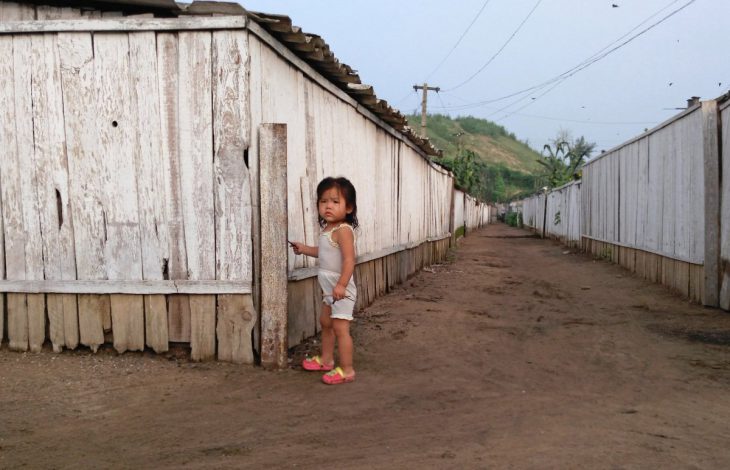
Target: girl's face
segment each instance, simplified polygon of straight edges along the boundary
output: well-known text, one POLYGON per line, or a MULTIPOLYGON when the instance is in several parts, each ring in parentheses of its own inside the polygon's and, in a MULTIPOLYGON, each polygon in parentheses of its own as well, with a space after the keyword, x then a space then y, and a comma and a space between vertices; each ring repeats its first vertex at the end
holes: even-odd
POLYGON ((346 215, 352 213, 352 208, 348 206, 345 199, 337 187, 332 187, 323 192, 318 202, 318 210, 319 214, 327 223, 329 225, 341 222, 346 219, 346 215))

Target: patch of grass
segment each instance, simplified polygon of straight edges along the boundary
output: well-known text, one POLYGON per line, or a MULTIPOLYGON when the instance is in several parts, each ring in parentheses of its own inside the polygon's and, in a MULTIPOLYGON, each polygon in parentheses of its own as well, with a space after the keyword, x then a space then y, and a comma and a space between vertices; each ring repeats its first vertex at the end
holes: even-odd
POLYGON ((510 226, 522 228, 523 226, 522 214, 518 212, 511 212, 506 215, 505 222, 510 226))
POLYGON ((457 239, 463 237, 465 234, 465 226, 461 226, 457 228, 455 232, 455 236, 457 239))

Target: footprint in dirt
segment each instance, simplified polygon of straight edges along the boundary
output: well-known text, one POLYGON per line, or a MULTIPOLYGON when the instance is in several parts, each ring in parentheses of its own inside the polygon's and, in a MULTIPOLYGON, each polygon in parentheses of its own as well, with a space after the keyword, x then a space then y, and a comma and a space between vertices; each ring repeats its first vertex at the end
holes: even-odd
POLYGON ((489 313, 487 310, 467 310, 467 313, 474 316, 481 317, 485 316, 491 319, 497 319, 500 317, 497 315, 489 313))
POLYGON ((505 290, 501 287, 497 286, 492 286, 494 287, 488 287, 483 289, 483 292, 494 295, 503 295, 505 290))
POLYGON ((406 337, 407 334, 405 330, 399 330, 391 334, 391 337, 396 340, 400 340, 406 337))

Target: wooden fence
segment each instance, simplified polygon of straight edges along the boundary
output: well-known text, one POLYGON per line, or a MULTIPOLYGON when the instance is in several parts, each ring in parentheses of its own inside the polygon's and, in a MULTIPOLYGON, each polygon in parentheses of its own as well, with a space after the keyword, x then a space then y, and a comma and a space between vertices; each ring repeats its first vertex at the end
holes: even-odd
POLYGON ((539 194, 522 200, 522 212, 523 224, 539 233, 543 232, 543 223, 545 227, 545 235, 550 237, 557 238, 567 245, 573 246, 580 244, 581 225, 581 181, 576 181, 550 191, 547 195, 547 207, 545 204, 546 194, 539 194))
MULTIPOLYGON (((712 306, 730 307, 730 288, 726 261, 730 248, 730 197, 727 184, 723 187, 721 216, 720 159, 721 139, 727 142, 728 111, 727 96, 695 105, 653 129, 590 161, 584 166, 582 184, 576 185, 578 193, 568 196, 563 187, 548 193, 547 233, 572 243, 580 242, 584 250, 619 264, 647 279, 667 285, 693 300, 712 306), (572 219, 580 221, 565 228, 573 234, 562 232, 551 223, 556 209, 561 212, 568 210, 572 219), (580 227, 580 238, 575 237, 575 227, 580 227)), ((544 194, 523 201, 523 218, 525 223, 538 231, 542 230, 540 211, 544 209, 544 194)))
MULTIPOLYGON (((488 206, 454 188, 454 179, 449 172, 431 162, 422 152, 389 126, 371 115, 349 96, 325 80, 307 64, 283 47, 266 32, 251 23, 249 39, 251 63, 251 114, 253 127, 270 121, 287 124, 287 226, 289 239, 315 245, 319 235, 315 193, 317 182, 327 175, 344 175, 352 181, 357 190, 360 227, 356 232, 357 263, 355 277, 358 290, 357 308, 363 307, 423 267, 443 259, 451 242, 452 227, 476 228, 488 223, 488 206)), ((316 278, 316 259, 294 255, 290 249, 288 257, 288 345, 294 345, 318 332, 321 296, 316 278)), ((252 159, 259 158, 254 139, 250 154, 252 159)))
POLYGON ((721 222, 721 246, 720 261, 719 265, 721 278, 720 283, 721 287, 720 292, 720 307, 726 310, 730 310, 730 99, 727 99, 720 104, 720 133, 722 156, 722 171, 721 214, 720 218, 721 222))
MULTIPOLYGON (((264 362, 285 366, 285 349, 316 333, 320 300, 313 261, 287 253, 286 238, 315 243, 318 231, 314 190, 324 175, 346 175, 356 186, 361 227, 357 233, 359 308, 422 267, 443 259, 451 242, 455 197, 461 197, 463 224, 472 229, 488 222, 489 207, 454 189, 454 179, 400 133, 378 119, 245 17, 150 18, 94 19, 86 13, 85 19, 56 22, 31 21, 0 25, 0 313, 0 342, 7 338, 11 349, 39 351, 47 339, 56 351, 84 345, 94 350, 108 341, 120 352, 148 347, 162 353, 173 342, 190 343, 192 358, 252 363, 257 348, 264 362)), ((25 20, 46 11, 50 18, 72 17, 81 11, 0 3, 1 21, 25 20)))

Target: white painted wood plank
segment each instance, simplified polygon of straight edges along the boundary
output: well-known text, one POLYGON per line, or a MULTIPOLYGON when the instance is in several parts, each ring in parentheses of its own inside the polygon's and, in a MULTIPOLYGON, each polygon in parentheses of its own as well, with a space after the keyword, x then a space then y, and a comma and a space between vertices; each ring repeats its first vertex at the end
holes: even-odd
POLYGON ((211 35, 204 33, 186 33, 179 34, 180 59, 179 82, 180 107, 179 111, 180 141, 181 183, 185 190, 182 195, 186 249, 188 260, 188 272, 191 279, 211 279, 215 277, 215 253, 213 185, 214 174, 213 169, 212 114, 211 35))
POLYGON ((139 229, 141 237, 143 279, 156 280, 163 280, 166 274, 169 245, 165 208, 166 195, 164 166, 161 157, 161 126, 158 90, 157 54, 155 44, 155 33, 151 32, 129 33, 129 50, 131 90, 136 109, 137 121, 135 125, 138 131, 137 146, 134 153, 137 183, 137 203, 139 210, 139 229))
MULTIPOLYGON (((142 277, 146 280, 163 280, 167 274, 169 256, 168 233, 165 210, 166 198, 163 161, 160 157, 162 145, 161 140, 161 122, 159 109, 157 53, 154 32, 129 33, 130 73, 132 93, 136 110, 136 128, 138 132, 137 147, 134 152, 137 183, 137 201, 139 212, 142 258, 142 277)), ((158 352, 168 351, 168 325, 166 301, 164 296, 145 296, 145 344, 158 352)))
MULTIPOLYGON (((129 65, 129 48, 127 35, 99 33, 94 36, 95 70, 97 89, 100 152, 105 155, 102 174, 104 197, 103 201, 106 224, 105 264, 108 279, 142 279, 142 268, 137 195, 137 180, 133 157, 137 142, 135 103, 132 98, 129 65)), ((144 316, 142 299, 129 296, 111 297, 112 325, 115 349, 121 353, 127 350, 142 350, 144 346, 144 316)))
MULTIPOLYGON (((213 170, 212 68, 211 37, 209 33, 180 32, 179 37, 179 80, 180 170, 181 185, 186 189, 182 194, 182 209, 185 234, 185 244, 188 262, 188 274, 191 279, 211 279, 215 277, 215 236, 213 170)), ((215 354, 215 297, 190 297, 191 321, 191 356, 195 360, 211 359, 215 354)))
POLYGON ((196 16, 194 17, 168 18, 135 18, 101 19, 87 18, 75 20, 71 19, 61 19, 42 21, 8 21, 0 24, 0 34, 26 33, 63 32, 119 32, 142 31, 206 31, 224 29, 242 29, 246 27, 246 16, 229 16, 209 17, 196 16))
MULTIPOLYGON (((6 279, 5 266, 5 251, 4 228, 3 206, 2 183, 2 176, 0 175, 0 280, 6 279)), ((5 323, 5 294, 0 291, 0 347, 4 341, 5 323)), ((4 105, 5 100, 3 90, 6 88, 10 89, 10 80, 13 76, 9 71, 7 76, 4 80, 0 78, 0 107, 4 105)), ((0 126, 0 148, 3 148, 2 145, 5 139, 2 135, 3 130, 0 126)), ((3 46, 0 42, 0 60, 3 60, 3 46)), ((0 123, 5 118, 1 113, 0 115, 0 123)), ((0 67, 0 74, 7 72, 0 67)), ((2 165, 0 165, 0 173, 2 172, 2 165)))
POLYGON ((662 243, 660 251, 666 254, 670 257, 675 254, 675 232, 674 228, 676 221, 675 176, 677 165, 678 143, 675 137, 676 126, 669 126, 657 133, 657 137, 661 140, 661 150, 664 164, 663 171, 663 195, 662 228, 662 243))
MULTIPOLYGON (((248 47, 247 36, 242 32, 215 32, 213 36, 213 60, 214 74, 213 89, 214 143, 214 166, 216 274, 217 279, 250 281, 253 273, 252 216, 250 177, 243 154, 250 145, 250 114, 248 92, 248 47)), ((257 317, 249 296, 250 309, 244 308, 247 299, 242 296, 218 296, 217 324, 218 356, 219 360, 247 363, 253 363, 253 348, 250 335, 257 317)))
MULTIPOLYGON (((69 177, 70 211, 73 222, 77 277, 82 280, 105 279, 106 275, 104 264, 105 229, 104 225, 102 179, 102 154, 98 151, 97 132, 96 92, 95 87, 92 41, 90 33, 62 33, 57 36, 64 106, 64 118, 69 177)), ((108 310, 103 312, 97 309, 109 304, 98 299, 78 299, 79 342, 95 350, 103 343, 102 316, 108 314, 108 310)))
MULTIPOLYGON (((692 114, 691 120, 696 130, 691 133, 692 144, 690 144, 695 153, 695 157, 690 163, 688 179, 689 193, 689 204, 687 209, 690 214, 689 222, 691 229, 689 232, 689 258, 700 264, 704 262, 705 248, 705 201, 704 197, 705 179, 703 165, 701 164, 702 158, 699 154, 703 145, 701 128, 702 124, 701 119, 701 112, 697 112, 692 114)), ((726 154, 728 150, 723 150, 726 154)))
POLYGON ((647 137, 637 141, 638 146, 637 193, 636 237, 635 244, 636 248, 644 248, 648 247, 646 239, 646 230, 648 221, 650 181, 649 180, 649 138, 647 137))
MULTIPOLYGON (((262 114, 261 93, 263 76, 261 72, 261 41, 249 33, 248 38, 250 73, 249 78, 249 101, 250 109, 249 140, 250 144, 249 151, 249 174, 251 187, 252 209, 252 231, 254 278, 256 288, 252 294, 254 309, 260 313, 260 274, 261 258, 260 245, 259 168, 259 151, 258 126, 262 121, 262 114)), ((253 331, 253 346, 256 351, 260 351, 260 316, 256 321, 253 331)))
POLYGON ((726 104, 720 114, 721 132, 720 138, 722 145, 722 173, 721 200, 721 227, 720 270, 720 307, 726 310, 730 310, 730 182, 730 108, 726 104))
POLYGON ((690 143, 688 134, 690 121, 686 118, 679 121, 672 126, 675 143, 677 150, 675 155, 674 182, 671 192, 671 196, 674 200, 674 254, 685 258, 689 256, 688 236, 689 220, 688 205, 690 194, 686 183, 689 178, 689 166, 691 161, 695 159, 698 152, 689 148, 690 143))
MULTIPOLYGON (((56 35, 47 34, 40 36, 32 36, 33 53, 31 57, 33 101, 34 160, 43 244, 45 280, 77 279, 73 227, 69 199, 69 176, 64 123, 64 106, 61 83, 59 54, 56 35)), ((66 344, 65 331, 70 332, 69 347, 74 349, 78 342, 78 323, 76 299, 53 295, 47 297, 47 310, 50 323, 50 333, 54 351, 60 352, 66 344)))
MULTIPOLYGON (((166 200, 165 212, 168 227, 169 251, 168 278, 174 280, 188 279, 188 271, 182 203, 182 191, 180 175, 179 132, 179 103, 178 99, 179 81, 179 59, 177 35, 172 33, 158 33, 157 38, 158 87, 160 96, 160 106, 162 149, 161 157, 163 162, 166 200)), ((188 296, 171 296, 168 300, 168 333, 170 342, 190 342, 190 310, 188 296)))
MULTIPOLYGON (((23 119, 16 119, 16 135, 18 162, 20 173, 20 195, 22 200, 24 253, 25 257, 25 279, 34 279, 39 280, 44 278, 43 251, 43 243, 41 235, 40 214, 37 190, 38 186, 34 164, 34 129, 32 119, 33 114, 32 93, 32 70, 30 58, 33 53, 31 36, 13 38, 14 71, 15 75, 15 116, 23 116, 23 119)), ((45 336, 45 302, 43 296, 28 295, 26 299, 19 301, 18 305, 24 303, 27 309, 27 320, 19 321, 19 325, 26 325, 28 346, 34 352, 39 351, 45 336)))
POLYGON ((139 295, 192 294, 251 294, 251 281, 193 280, 142 280, 138 281, 128 280, 0 280, 0 292, 25 293, 86 294, 135 294, 139 295))
POLYGON ((247 42, 245 32, 226 32, 213 33, 214 80, 213 85, 213 138, 215 143, 214 160, 215 226, 216 269, 215 278, 226 280, 251 280, 252 267, 251 224, 251 196, 249 172, 243 155, 248 146, 247 123, 249 119, 248 113, 247 86, 248 70, 246 58, 248 54, 247 42))
MULTIPOLYGON (((5 275, 10 279, 25 279, 25 246, 26 240, 24 230, 23 200, 21 192, 21 169, 16 128, 15 97, 16 87, 15 83, 16 75, 14 67, 13 37, 0 37, 0 146, 3 150, 3 158, 0 158, 0 198, 2 202, 2 210, 5 260, 4 258, 5 275)), ((8 336, 11 350, 27 350, 27 312, 25 295, 7 294, 8 322, 8 336)))
POLYGON ((649 156, 648 157, 648 173, 649 177, 648 188, 648 199, 647 222, 645 233, 646 248, 651 251, 656 252, 662 250, 663 244, 662 238, 663 224, 664 173, 664 147, 662 144, 662 136, 655 134, 651 134, 648 139, 649 156))

